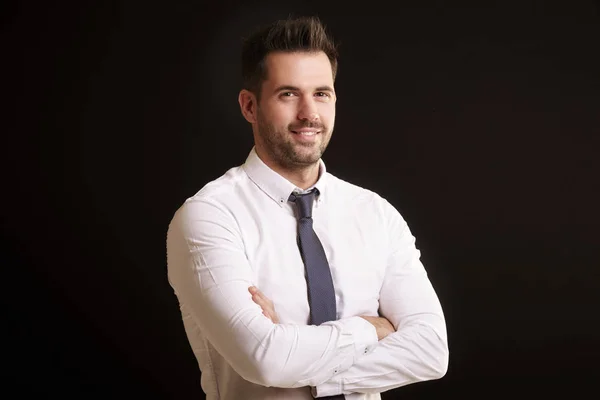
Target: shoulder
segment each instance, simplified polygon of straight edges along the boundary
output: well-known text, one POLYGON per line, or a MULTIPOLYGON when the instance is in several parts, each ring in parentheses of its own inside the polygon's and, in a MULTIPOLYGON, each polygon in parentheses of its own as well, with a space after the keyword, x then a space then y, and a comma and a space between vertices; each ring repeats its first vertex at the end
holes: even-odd
POLYGON ((368 213, 370 216, 375 217, 383 223, 388 223, 392 220, 398 219, 403 220, 403 218, 398 210, 389 200, 378 193, 368 188, 362 187, 337 177, 328 172, 328 190, 335 194, 336 198, 343 199, 344 206, 351 208, 357 213, 362 214, 368 213))
POLYGON ((337 177, 327 172, 328 190, 336 194, 336 197, 343 198, 346 202, 356 204, 364 204, 364 203, 380 205, 388 202, 382 196, 372 190, 352 183, 337 177))
POLYGON ((176 211, 172 219, 185 218, 202 213, 204 217, 208 218, 212 215, 217 214, 224 214, 231 200, 236 198, 235 193, 241 185, 247 184, 248 178, 241 165, 230 169, 221 176, 207 183, 197 192, 182 203, 176 211))

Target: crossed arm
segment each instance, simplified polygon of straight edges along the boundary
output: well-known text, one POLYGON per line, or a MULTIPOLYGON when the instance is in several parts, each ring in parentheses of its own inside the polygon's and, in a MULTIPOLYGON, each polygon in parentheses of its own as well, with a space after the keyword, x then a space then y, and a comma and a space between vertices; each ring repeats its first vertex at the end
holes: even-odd
POLYGON ((202 198, 187 202, 175 215, 169 227, 167 238, 168 277, 187 320, 202 331, 202 339, 192 335, 192 346, 201 346, 200 340, 207 340, 214 348, 243 379, 259 385, 284 388, 313 387, 328 380, 337 372, 346 370, 367 353, 379 342, 375 328, 363 318, 351 317, 325 323, 317 326, 286 324, 275 324, 263 316, 259 306, 253 302, 247 288, 253 284, 254 276, 245 253, 245 247, 235 220, 224 206, 202 198))
MULTIPOLYGON (((279 318, 275 310, 274 303, 255 286, 250 286, 248 290, 252 296, 252 300, 261 307, 262 313, 271 321, 275 324, 279 324, 279 318)), ((395 331, 395 329, 387 319, 382 317, 360 316, 375 327, 378 338, 379 341, 386 337, 391 333, 395 331)))
MULTIPOLYGON (((411 316, 400 322, 401 311, 395 309, 394 298, 390 301, 381 304, 381 312, 386 312, 395 323, 394 325, 385 317, 360 316, 376 328, 379 342, 377 348, 371 353, 361 358, 347 370, 341 371, 328 380, 313 388, 314 397, 330 396, 335 394, 368 393, 378 393, 416 382, 437 379, 445 375, 448 363, 448 350, 444 320, 440 309, 439 314, 434 313, 411 316)), ((248 288, 254 302, 261 307, 262 313, 275 324, 280 322, 272 301, 254 286, 248 288)), ((384 291, 390 291, 396 282, 392 279, 384 287, 384 291)), ((430 288, 429 298, 434 294, 430 288)))
POLYGON ((394 244, 390 252, 388 267, 380 295, 380 315, 386 318, 352 317, 315 326, 302 326, 275 323, 262 315, 263 311, 248 292, 253 279, 235 221, 219 205, 201 200, 188 204, 177 214, 170 225, 167 240, 169 279, 180 301, 190 313, 189 317, 201 328, 205 337, 243 379, 260 385, 287 388, 310 386, 314 388, 318 397, 342 393, 377 393, 415 382, 439 378, 445 374, 448 360, 448 351, 444 319, 440 304, 420 262, 413 238, 401 217, 396 213, 389 216, 388 221, 391 240, 394 244))
MULTIPOLYGON (((396 247, 390 256, 389 265, 380 294, 380 317, 360 316, 376 328, 379 342, 374 351, 360 358, 348 369, 337 373, 328 380, 317 385, 314 389, 316 397, 355 393, 378 393, 416 382, 438 379, 444 376, 447 370, 449 355, 445 321, 442 309, 436 294, 419 259, 419 253, 414 244, 414 239, 404 221, 397 213, 393 213, 390 229, 396 239, 396 247)), ((278 316, 272 302, 256 287, 248 288, 254 302, 261 307, 262 313, 274 323, 278 323, 278 316)))

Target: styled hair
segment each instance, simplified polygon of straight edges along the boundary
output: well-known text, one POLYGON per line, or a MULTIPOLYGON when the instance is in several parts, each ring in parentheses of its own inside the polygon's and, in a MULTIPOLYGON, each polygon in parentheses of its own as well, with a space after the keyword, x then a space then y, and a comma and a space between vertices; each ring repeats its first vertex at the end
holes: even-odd
POLYGON ((338 52, 336 46, 318 17, 300 17, 278 20, 257 30, 248 37, 244 39, 242 47, 242 87, 254 93, 259 100, 262 84, 267 78, 266 57, 273 52, 318 52, 322 51, 327 55, 332 67, 332 72, 334 81, 337 71, 337 64, 338 52))

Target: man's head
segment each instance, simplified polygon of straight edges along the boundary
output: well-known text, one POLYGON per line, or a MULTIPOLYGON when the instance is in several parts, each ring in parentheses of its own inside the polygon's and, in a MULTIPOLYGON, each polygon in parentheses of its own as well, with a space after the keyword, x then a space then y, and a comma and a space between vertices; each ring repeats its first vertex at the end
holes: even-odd
POLYGON ((245 40, 242 53, 243 87, 239 95, 239 102, 243 115, 252 125, 257 153, 270 167, 291 171, 317 164, 328 144, 334 127, 336 98, 334 88, 334 82, 337 69, 337 50, 318 19, 305 17, 278 21, 258 31, 245 40))

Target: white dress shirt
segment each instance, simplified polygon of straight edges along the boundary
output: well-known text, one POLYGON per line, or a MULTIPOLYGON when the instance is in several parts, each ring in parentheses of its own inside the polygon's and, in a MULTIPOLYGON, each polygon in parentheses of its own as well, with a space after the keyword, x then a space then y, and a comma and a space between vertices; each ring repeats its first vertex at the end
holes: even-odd
POLYGON ((288 196, 298 188, 265 165, 253 148, 244 164, 231 169, 219 178, 209 183, 177 210, 169 226, 167 238, 168 279, 178 299, 186 333, 201 370, 201 385, 209 400, 307 399, 343 393, 348 400, 380 400, 380 392, 416 382, 440 378, 445 374, 448 362, 448 349, 445 321, 440 303, 423 266, 413 237, 405 221, 391 204, 373 192, 348 183, 326 172, 324 161, 320 160, 320 175, 316 186, 320 192, 313 209, 314 228, 322 243, 330 266, 336 295, 338 320, 315 326, 309 325, 309 308, 305 270, 297 244, 297 220, 288 196), (273 301, 280 323, 273 324, 253 301, 247 288, 254 285, 273 301), (379 341, 374 327, 360 316, 384 316, 394 325, 396 332, 379 341))

